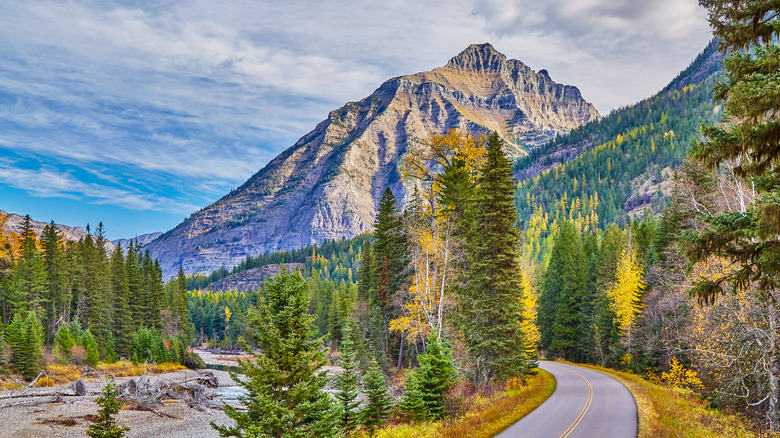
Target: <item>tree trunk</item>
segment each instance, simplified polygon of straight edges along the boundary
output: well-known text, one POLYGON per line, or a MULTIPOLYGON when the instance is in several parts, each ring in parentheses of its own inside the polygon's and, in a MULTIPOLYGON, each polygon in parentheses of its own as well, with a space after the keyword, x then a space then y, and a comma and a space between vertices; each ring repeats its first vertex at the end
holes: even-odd
POLYGON ((778 374, 780 371, 780 367, 778 363, 777 350, 777 315, 776 302, 768 302, 769 310, 769 320, 770 336, 769 345, 770 349, 769 366, 769 386, 770 390, 769 399, 769 410, 767 414, 769 421, 769 429, 774 432, 778 430, 780 415, 778 408, 778 397, 780 393, 778 378, 778 374))
POLYGON ((401 340, 400 342, 399 355, 397 366, 397 370, 400 370, 402 365, 402 357, 403 353, 404 339, 405 331, 402 331, 401 340))

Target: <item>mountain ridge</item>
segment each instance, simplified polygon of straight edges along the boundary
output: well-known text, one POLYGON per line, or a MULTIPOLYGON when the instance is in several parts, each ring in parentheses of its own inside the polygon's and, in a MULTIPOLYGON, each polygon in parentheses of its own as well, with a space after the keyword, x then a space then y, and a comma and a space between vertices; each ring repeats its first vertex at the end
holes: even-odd
POLYGON ((489 44, 471 45, 443 66, 430 71, 392 78, 380 85, 371 95, 330 112, 325 120, 272 160, 239 187, 147 245, 153 256, 159 259, 166 277, 173 275, 181 265, 186 273, 206 273, 224 266, 233 266, 249 255, 300 247, 325 240, 351 237, 371 230, 378 201, 385 187, 390 186, 403 203, 411 190, 411 183, 401 181, 398 164, 410 148, 419 147, 429 133, 457 129, 479 132, 496 131, 505 141, 507 152, 514 157, 522 156, 525 151, 600 116, 593 105, 585 101, 576 87, 555 83, 546 72, 535 72, 520 61, 509 60, 489 44))

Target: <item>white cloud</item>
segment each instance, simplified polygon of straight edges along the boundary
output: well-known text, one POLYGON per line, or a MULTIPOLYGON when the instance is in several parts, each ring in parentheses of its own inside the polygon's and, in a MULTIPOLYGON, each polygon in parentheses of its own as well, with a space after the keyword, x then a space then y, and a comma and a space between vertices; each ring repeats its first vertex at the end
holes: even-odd
POLYGON ((204 0, 133 1, 43 0, 34 2, 4 1, 0 24, 0 152, 49 157, 46 163, 84 169, 78 176, 54 168, 26 190, 37 196, 51 192, 103 201, 80 175, 91 173, 138 208, 161 208, 165 197, 188 200, 174 203, 198 205, 213 200, 241 183, 342 104, 365 97, 388 78, 439 67, 471 43, 490 42, 509 57, 519 59, 535 69, 547 69, 554 80, 578 86, 602 113, 653 94, 690 62, 710 38, 704 14, 693 0, 513 0, 437 1, 389 0, 384 2, 235 0, 227 3, 204 0), (67 191, 67 184, 80 184, 78 191, 67 191))

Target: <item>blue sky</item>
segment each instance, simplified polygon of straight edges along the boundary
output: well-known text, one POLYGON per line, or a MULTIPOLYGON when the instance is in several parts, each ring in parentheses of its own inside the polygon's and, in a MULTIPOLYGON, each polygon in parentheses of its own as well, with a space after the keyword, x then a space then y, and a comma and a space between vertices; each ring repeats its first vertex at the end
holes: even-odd
POLYGON ((554 81, 578 86, 586 99, 594 103, 602 114, 655 93, 694 58, 711 38, 704 13, 695 0, 515 0, 435 1, 389 0, 381 2, 329 1, 124 1, 30 1, 0 0, 0 159, 0 209, 75 226, 104 221, 110 239, 170 229, 194 211, 214 201, 237 186, 326 117, 328 111, 368 95, 388 78, 439 67, 471 43, 489 42, 510 58, 519 59, 536 70, 547 69, 554 81))

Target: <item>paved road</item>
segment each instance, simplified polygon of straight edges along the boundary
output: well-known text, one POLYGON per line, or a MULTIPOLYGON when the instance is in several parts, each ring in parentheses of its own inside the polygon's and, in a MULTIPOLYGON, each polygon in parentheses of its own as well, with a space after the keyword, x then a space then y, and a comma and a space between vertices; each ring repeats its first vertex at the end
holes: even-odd
POLYGON ((540 367, 554 375, 557 381, 556 389, 552 396, 539 407, 524 418, 496 436, 502 438, 635 438, 637 434, 637 408, 631 393, 619 382, 612 378, 592 370, 553 362, 540 361, 540 367))

